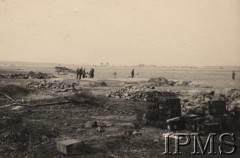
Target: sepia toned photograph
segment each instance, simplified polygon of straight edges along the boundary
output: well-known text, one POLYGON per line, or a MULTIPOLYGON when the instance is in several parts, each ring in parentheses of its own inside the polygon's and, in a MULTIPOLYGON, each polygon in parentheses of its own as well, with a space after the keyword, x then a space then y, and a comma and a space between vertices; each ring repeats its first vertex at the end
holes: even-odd
POLYGON ((240 0, 0 0, 0 158, 176 158, 189 157, 193 158, 206 157, 222 158, 229 157, 235 158, 240 157, 240 0))

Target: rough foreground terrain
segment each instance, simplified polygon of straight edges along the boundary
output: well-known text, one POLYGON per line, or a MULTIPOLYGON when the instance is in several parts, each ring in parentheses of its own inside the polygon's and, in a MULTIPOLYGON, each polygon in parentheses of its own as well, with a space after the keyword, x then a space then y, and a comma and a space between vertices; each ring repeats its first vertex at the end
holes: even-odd
MULTIPOLYGON (((137 79, 111 80, 86 79, 79 81, 72 78, 76 77, 69 75, 69 79, 62 79, 60 75, 55 79, 50 79, 46 80, 40 79, 0 79, 0 91, 15 100, 8 99, 4 96, 0 96, 0 157, 24 157, 28 158, 32 157, 36 158, 49 157, 53 157, 57 158, 64 157, 173 157, 170 155, 163 155, 164 149, 164 141, 162 134, 170 131, 161 129, 155 125, 143 125, 140 123, 143 114, 148 103, 137 99, 133 99, 126 97, 122 99, 114 93, 113 98, 108 95, 126 86, 139 86, 146 85, 146 81, 137 79), (67 156, 57 151, 56 142, 60 140, 65 140, 71 138, 83 140, 87 147, 86 155, 67 156)), ((222 87, 214 87, 203 85, 157 85, 147 84, 158 91, 164 91, 173 92, 185 97, 198 90, 202 90, 227 91, 222 87)), ((182 149, 183 155, 178 157, 192 156, 190 155, 193 149, 191 145, 182 149)), ((237 130, 235 131, 236 137, 236 146, 240 148, 240 138, 237 130)), ((237 151, 232 157, 240 157, 240 151, 238 148, 237 151)), ((218 141, 214 147, 218 148, 218 141)), ((222 157, 218 155, 215 157, 222 157)))

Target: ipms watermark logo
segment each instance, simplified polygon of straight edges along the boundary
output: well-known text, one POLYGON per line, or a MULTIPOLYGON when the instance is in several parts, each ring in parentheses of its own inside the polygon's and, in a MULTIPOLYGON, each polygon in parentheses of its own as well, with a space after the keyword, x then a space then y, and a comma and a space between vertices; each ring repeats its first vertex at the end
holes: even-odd
POLYGON ((165 151, 162 153, 165 155, 180 155, 184 154, 180 151, 184 149, 183 148, 191 145, 192 147, 191 155, 232 155, 236 152, 237 148, 235 144, 236 139, 233 133, 225 133, 218 135, 215 133, 211 133, 206 137, 204 138, 208 138, 204 142, 203 140, 198 133, 189 133, 191 134, 183 133, 166 133, 168 134, 163 134, 165 142, 165 151), (217 151, 214 144, 218 144, 217 149, 217 151), (171 148, 170 150, 170 144, 172 148, 173 145, 175 149, 171 148), (169 141, 173 139, 175 141, 169 141))

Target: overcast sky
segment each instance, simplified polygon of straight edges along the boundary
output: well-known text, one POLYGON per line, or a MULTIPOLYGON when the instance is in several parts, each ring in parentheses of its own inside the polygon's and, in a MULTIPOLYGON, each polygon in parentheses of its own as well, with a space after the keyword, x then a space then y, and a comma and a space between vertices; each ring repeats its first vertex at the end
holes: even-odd
POLYGON ((98 64, 101 62, 108 62, 112 65, 135 65, 141 63, 151 65, 179 66, 184 65, 202 66, 207 65, 211 66, 218 65, 240 65, 240 0, 0 0, 0 61, 31 61, 82 64, 98 64))

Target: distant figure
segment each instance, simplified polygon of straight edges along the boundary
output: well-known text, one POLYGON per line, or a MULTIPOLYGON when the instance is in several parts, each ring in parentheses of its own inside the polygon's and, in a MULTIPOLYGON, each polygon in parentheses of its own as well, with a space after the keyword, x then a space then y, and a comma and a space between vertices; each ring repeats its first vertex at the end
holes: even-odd
POLYGON ((80 78, 79 77, 79 68, 77 68, 76 73, 76 79, 80 78))
POLYGON ((92 78, 94 78, 94 75, 95 71, 92 67, 92 78))
POLYGON ((92 73, 94 73, 94 69, 92 68, 89 73, 89 78, 93 78, 94 74, 92 73))
POLYGON ((89 72, 89 78, 92 78, 92 68, 89 72))
POLYGON ((83 69, 83 73, 81 74, 83 74, 83 78, 87 77, 86 76, 86 72, 85 69, 83 69))
POLYGON ((80 80, 83 74, 83 71, 82 66, 79 71, 79 78, 80 80))
POLYGON ((131 77, 134 78, 134 68, 131 73, 131 77))
POLYGON ((232 75, 232 79, 235 80, 235 75, 236 75, 234 70, 233 69, 232 75))
POLYGON ((117 73, 115 72, 113 74, 115 79, 117 77, 117 73))

